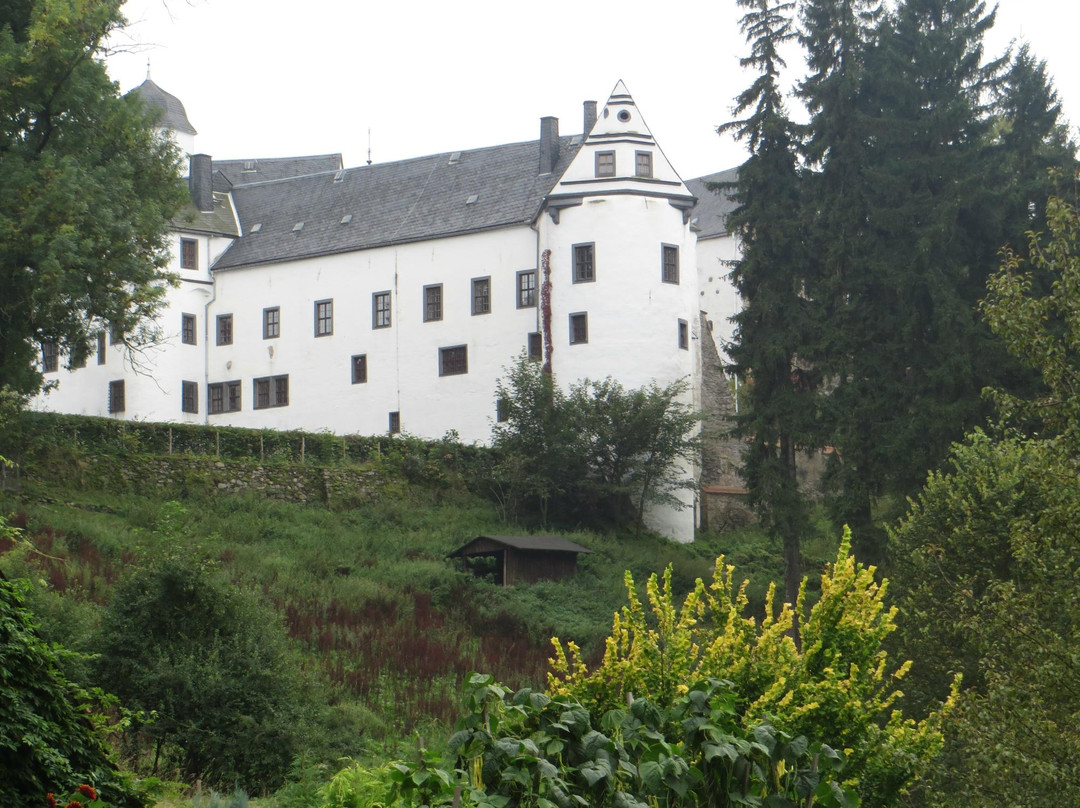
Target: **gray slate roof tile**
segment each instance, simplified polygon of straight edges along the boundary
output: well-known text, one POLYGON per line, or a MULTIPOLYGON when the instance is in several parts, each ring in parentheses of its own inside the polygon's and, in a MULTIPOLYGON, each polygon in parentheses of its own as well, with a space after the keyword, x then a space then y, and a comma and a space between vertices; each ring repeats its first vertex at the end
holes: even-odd
POLYGON ((316 155, 278 158, 271 158, 228 160, 214 160, 213 167, 230 183, 229 187, 249 183, 270 181, 330 171, 335 172, 343 166, 341 153, 316 155))
POLYGON ((731 197, 731 191, 714 192, 708 189, 708 183, 736 182, 738 176, 738 167, 686 181, 687 188, 699 199, 690 217, 697 219, 698 239, 705 239, 728 235, 726 220, 728 216, 735 208, 737 204, 731 197))
POLYGON ((162 117, 158 125, 180 132, 193 135, 198 134, 188 119, 183 105, 178 98, 163 90, 151 80, 147 78, 142 84, 130 91, 139 97, 148 109, 156 109, 161 111, 162 117))

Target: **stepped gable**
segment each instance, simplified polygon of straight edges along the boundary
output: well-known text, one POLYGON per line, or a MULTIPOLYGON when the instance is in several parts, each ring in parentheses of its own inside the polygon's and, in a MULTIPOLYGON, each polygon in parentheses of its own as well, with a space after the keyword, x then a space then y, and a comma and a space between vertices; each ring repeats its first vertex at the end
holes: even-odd
POLYGON ((142 84, 130 91, 139 97, 147 108, 161 110, 162 116, 157 125, 179 132, 196 136, 197 132, 188 119, 184 106, 179 99, 159 87, 148 77, 142 84))
POLYGON ((698 201, 691 214, 693 224, 699 240, 722 237, 728 235, 727 218, 737 206, 730 190, 715 191, 709 190, 709 184, 735 182, 738 178, 738 167, 685 181, 687 188, 696 196, 698 201))
POLYGON ((233 188, 233 197, 245 236, 232 245, 215 265, 215 270, 300 259, 477 232, 526 223, 534 220, 544 199, 580 147, 580 138, 560 137, 557 162, 552 173, 538 174, 539 140, 436 155, 288 179, 238 185, 233 188))

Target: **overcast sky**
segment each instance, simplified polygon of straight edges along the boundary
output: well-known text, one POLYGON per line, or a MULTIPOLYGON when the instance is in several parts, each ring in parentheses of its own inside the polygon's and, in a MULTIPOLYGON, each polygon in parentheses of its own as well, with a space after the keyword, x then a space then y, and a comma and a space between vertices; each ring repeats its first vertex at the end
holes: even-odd
MULTIPOLYGON (((746 48, 738 27, 740 11, 735 0, 656 2, 441 0, 290 0, 130 0, 125 7, 130 27, 112 43, 116 51, 108 59, 109 72, 125 92, 145 80, 149 58, 152 80, 182 101, 197 132, 196 149, 219 158, 248 158, 341 152, 348 167, 365 163, 370 138, 372 158, 378 162, 539 138, 539 117, 556 115, 563 135, 581 132, 583 100, 605 101, 618 79, 624 80, 661 147, 684 179, 738 165, 744 158, 742 147, 714 129, 730 118, 732 100, 752 80, 737 65, 746 48)), ((987 44, 994 54, 1014 39, 1025 40, 1048 65, 1071 121, 1080 122, 1080 59, 1072 0, 1000 0, 997 24, 987 44)))

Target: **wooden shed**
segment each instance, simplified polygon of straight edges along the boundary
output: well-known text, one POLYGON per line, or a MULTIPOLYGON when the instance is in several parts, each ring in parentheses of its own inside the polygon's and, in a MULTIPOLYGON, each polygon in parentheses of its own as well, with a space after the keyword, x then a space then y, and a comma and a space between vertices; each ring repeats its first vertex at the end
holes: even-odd
POLYGON ((567 578, 575 575, 578 554, 592 552, 586 548, 557 536, 479 536, 450 554, 450 558, 462 558, 462 568, 479 576, 489 576, 498 585, 508 586, 518 583, 567 578))

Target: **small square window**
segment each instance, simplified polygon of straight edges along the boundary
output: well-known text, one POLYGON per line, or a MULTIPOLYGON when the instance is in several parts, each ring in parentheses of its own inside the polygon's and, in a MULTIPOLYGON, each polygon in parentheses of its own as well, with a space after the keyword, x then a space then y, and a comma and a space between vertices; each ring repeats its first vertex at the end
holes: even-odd
POLYGON ((355 355, 351 357, 351 374, 352 384, 359 384, 368 382, 367 371, 367 359, 366 355, 355 355))
POLYGON ((590 282, 595 281, 594 244, 581 244, 573 246, 573 283, 590 282))
POLYGON ((527 355, 530 360, 538 361, 542 360, 543 350, 542 336, 540 332, 532 332, 528 334, 527 345, 527 355))
POLYGON ((288 375, 279 375, 281 376, 267 377, 254 379, 254 409, 261 409, 288 406, 288 375))
POLYGON ((680 280, 679 259, 679 250, 677 246, 669 245, 662 245, 662 279, 663 283, 679 284, 680 280))
POLYGON ((58 355, 59 357, 58 343, 54 340, 46 340, 41 342, 42 369, 44 373, 56 372, 58 369, 58 355))
POLYGON ((442 296, 443 288, 441 284, 424 286, 423 292, 424 296, 424 314, 423 318, 424 322, 439 321, 443 319, 442 296))
POLYGON ((574 313, 569 315, 570 337, 570 344, 581 344, 588 343, 588 317, 587 313, 574 313))
POLYGON ((392 435, 400 433, 401 429, 400 420, 400 411, 389 412, 388 421, 388 432, 392 435))
POLYGON ((198 269, 198 242, 194 239, 180 238, 181 256, 181 269, 198 269))
POLYGON ((392 322, 391 317, 391 291, 375 292, 372 297, 372 329, 386 328, 390 327, 392 322))
POLYGON ((328 336, 333 334, 333 299, 315 301, 314 308, 315 325, 314 332, 316 337, 328 336))
POLYGON ((653 156, 651 151, 635 151, 635 176, 642 178, 652 178, 653 174, 653 156))
POLYGON ((182 317, 181 338, 182 344, 196 345, 196 315, 184 313, 182 317))
POLYGON ((490 277, 472 279, 472 315, 486 314, 491 312, 491 281, 490 277))
POLYGON ((108 393, 108 413, 120 413, 125 411, 125 383, 123 379, 109 382, 108 393))
POLYGON ((611 177, 615 176, 615 151, 598 151, 595 156, 595 177, 611 177))
POLYGON ((97 334, 97 364, 102 365, 106 364, 106 337, 103 331, 97 334))
POLYGON ((198 386, 197 382, 191 381, 182 381, 181 384, 181 408, 182 412, 196 414, 198 413, 198 386))
POLYGON ((439 348, 439 375, 442 376, 468 374, 467 345, 439 348))
POLYGON ((680 319, 678 322, 678 345, 680 349, 689 350, 689 338, 688 321, 680 319))
POLYGON ((233 341, 233 318, 231 314, 225 314, 216 316, 216 344, 220 346, 223 345, 231 345, 233 341))
POLYGON ((208 384, 208 412, 212 414, 239 411, 241 407, 241 384, 239 380, 222 383, 208 384))
POLYGON ((269 307, 263 309, 263 339, 272 339, 280 337, 281 329, 281 322, 280 307, 269 307))
POLYGON ((517 272, 517 308, 528 308, 536 306, 536 274, 535 269, 517 272))

